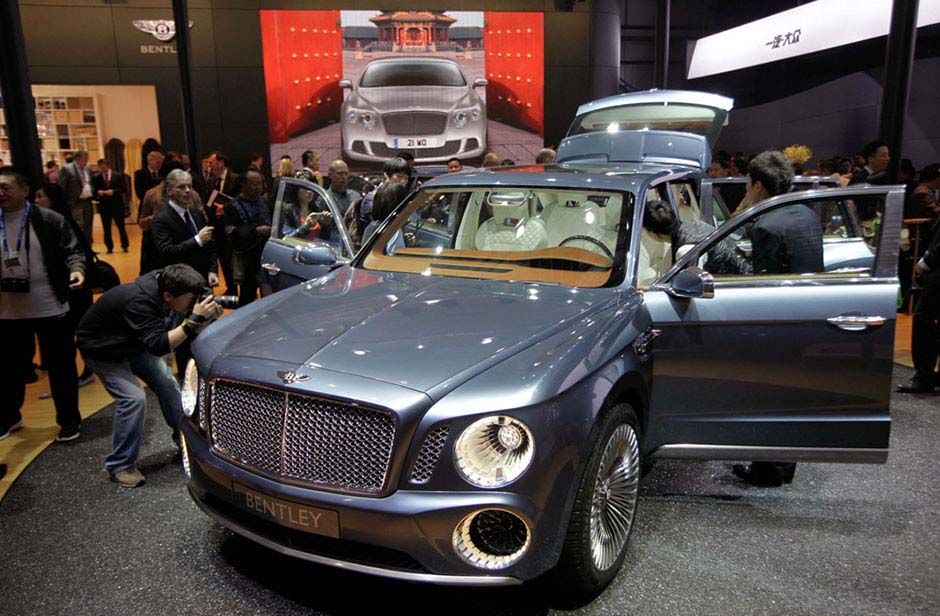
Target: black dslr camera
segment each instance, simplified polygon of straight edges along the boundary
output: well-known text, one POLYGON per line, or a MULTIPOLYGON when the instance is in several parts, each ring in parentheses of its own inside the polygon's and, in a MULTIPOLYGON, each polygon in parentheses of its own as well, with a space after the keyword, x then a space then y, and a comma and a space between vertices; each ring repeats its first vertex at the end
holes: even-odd
POLYGON ((213 291, 211 287, 204 287, 197 295, 197 302, 201 302, 212 296, 215 302, 225 309, 237 309, 239 306, 239 298, 234 295, 214 295, 213 291))

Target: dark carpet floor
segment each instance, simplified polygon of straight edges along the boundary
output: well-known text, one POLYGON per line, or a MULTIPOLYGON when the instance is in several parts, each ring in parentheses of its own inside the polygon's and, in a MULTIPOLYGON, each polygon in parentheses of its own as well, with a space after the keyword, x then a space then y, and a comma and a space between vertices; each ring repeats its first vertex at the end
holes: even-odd
MULTIPOLYGON (((539 583, 508 589, 456 589, 394 582, 330 569, 286 558, 234 536, 205 517, 189 499, 169 435, 153 399, 141 464, 149 483, 131 491, 109 482, 101 466, 108 449, 112 412, 110 407, 87 421, 78 442, 50 447, 21 476, 0 505, 0 614, 369 614, 373 613, 498 614, 546 614, 567 611, 589 614, 938 614, 940 607, 940 461, 940 396, 894 395, 891 458, 884 466, 800 464, 793 484, 779 489, 749 488, 730 475, 730 464, 669 462, 656 465, 643 484, 637 520, 624 568, 609 589, 591 603, 574 609, 556 604, 552 590, 539 583)), ((911 371, 897 367, 895 381, 907 380, 911 371)))

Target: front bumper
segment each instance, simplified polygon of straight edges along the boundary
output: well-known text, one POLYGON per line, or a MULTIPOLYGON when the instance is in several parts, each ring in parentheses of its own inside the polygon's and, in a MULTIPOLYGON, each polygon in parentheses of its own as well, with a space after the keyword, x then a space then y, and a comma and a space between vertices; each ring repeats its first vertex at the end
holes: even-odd
POLYGON ((437 492, 401 489, 384 498, 363 497, 308 489, 284 484, 253 474, 214 455, 205 440, 189 422, 183 421, 183 430, 191 471, 189 493, 206 514, 234 532, 278 552, 312 562, 359 572, 402 580, 450 585, 483 586, 514 585, 543 573, 554 542, 539 536, 538 525, 532 522, 539 517, 535 504, 524 496, 500 492, 437 492), (530 550, 519 562, 503 571, 488 573, 465 563, 452 548, 452 536, 455 526, 466 516, 476 511, 490 508, 509 509, 524 519, 532 532, 530 550), (252 512, 235 492, 235 484, 273 498, 336 512, 339 522, 339 538, 333 538, 290 528, 252 512))
POLYGON ((368 162, 382 162, 402 151, 407 151, 413 154, 417 163, 443 162, 454 156, 463 160, 482 156, 486 148, 486 120, 484 119, 472 125, 460 129, 449 127, 444 133, 437 135, 394 136, 387 135, 381 127, 369 130, 357 125, 344 124, 342 130, 343 154, 348 160, 368 162), (434 140, 441 140, 441 145, 431 146, 423 145, 434 140))

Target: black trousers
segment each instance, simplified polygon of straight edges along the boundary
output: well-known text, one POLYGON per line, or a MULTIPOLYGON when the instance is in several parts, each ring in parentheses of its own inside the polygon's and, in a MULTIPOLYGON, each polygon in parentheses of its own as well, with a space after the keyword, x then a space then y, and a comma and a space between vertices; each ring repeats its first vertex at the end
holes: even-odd
POLYGON ((257 299, 259 289, 261 253, 260 249, 239 256, 243 261, 243 279, 239 287, 239 307, 245 306, 257 299))
POLYGON ((232 248, 229 240, 225 233, 225 228, 224 223, 218 222, 213 225, 214 230, 213 237, 215 243, 219 268, 224 279, 225 289, 224 295, 238 295, 238 285, 234 278, 232 262, 232 248))
POLYGON ((109 252, 113 251, 113 244, 111 228, 112 220, 118 230, 122 248, 127 249, 129 246, 128 236, 125 227, 124 206, 122 201, 118 200, 113 203, 101 203, 99 207, 99 213, 102 221, 104 238, 104 242, 109 252))
POLYGON ((912 323, 912 358, 916 372, 914 379, 919 382, 940 384, 937 373, 937 363, 940 352, 940 281, 932 282, 923 286, 913 314, 912 323))
POLYGON ((150 231, 143 231, 141 240, 140 275, 143 275, 160 267, 157 249, 150 231))
POLYGON ((9 426, 21 420, 21 409, 25 398, 26 376, 32 371, 33 349, 33 335, 38 337, 43 360, 48 370, 52 396, 56 411, 56 421, 61 426, 77 426, 82 422, 78 406, 78 377, 76 367, 76 348, 74 338, 74 325, 68 313, 60 316, 35 319, 11 320, 0 320, 0 335, 4 348, 0 356, 0 425, 9 426))

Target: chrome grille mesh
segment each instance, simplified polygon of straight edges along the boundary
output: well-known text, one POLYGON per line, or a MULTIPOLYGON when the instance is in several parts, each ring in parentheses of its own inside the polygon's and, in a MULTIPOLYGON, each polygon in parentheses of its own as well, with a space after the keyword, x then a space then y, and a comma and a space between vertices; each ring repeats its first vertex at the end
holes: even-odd
POLYGON ((410 481, 416 484, 422 484, 427 482, 432 477, 433 471, 446 443, 449 432, 449 426, 445 425, 432 430, 425 439, 413 468, 410 481))
POLYGON ((285 403, 285 393, 234 382, 220 381, 215 383, 212 407, 211 428, 213 445, 222 452, 241 462, 272 474, 280 474, 280 455, 285 403))
POLYGON ((383 114, 382 118, 387 134, 399 136, 418 136, 443 134, 446 125, 447 115, 442 113, 434 112, 401 112, 383 114))
POLYGON ((392 413, 363 408, 327 399, 277 391, 231 381, 217 380, 212 387, 211 414, 210 421, 213 446, 242 464, 281 477, 328 487, 375 493, 383 489, 391 459, 396 427, 392 413))

